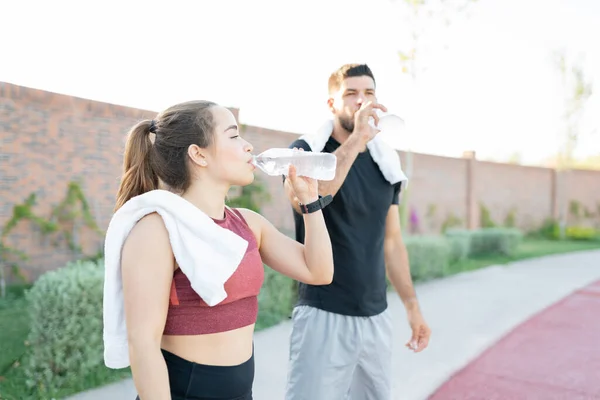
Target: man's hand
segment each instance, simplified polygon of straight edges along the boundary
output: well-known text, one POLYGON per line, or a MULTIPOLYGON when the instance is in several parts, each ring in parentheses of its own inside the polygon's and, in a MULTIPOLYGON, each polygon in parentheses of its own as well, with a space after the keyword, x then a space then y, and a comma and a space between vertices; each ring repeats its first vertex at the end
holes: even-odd
POLYGON ((359 110, 354 114, 354 131, 352 137, 360 138, 364 145, 375 137, 381 130, 372 126, 369 122, 370 117, 374 119, 375 126, 377 126, 379 122, 379 118, 376 112, 376 109, 382 110, 383 112, 387 112, 387 109, 384 105, 372 102, 367 102, 362 104, 359 110))
POLYGON ((408 253, 402 237, 398 205, 392 205, 389 210, 386 219, 386 229, 384 245, 384 250, 387 273, 389 279, 401 298, 408 316, 408 321, 413 335, 406 345, 410 349, 416 352, 420 352, 428 346, 431 332, 424 319, 421 313, 415 290, 412 281, 410 269, 408 253))
POLYGON ((428 345, 431 333, 430 329, 426 323, 421 313, 418 309, 407 310, 408 317, 408 321, 412 331, 412 336, 410 340, 406 343, 406 347, 413 351, 417 353, 425 349, 428 345))

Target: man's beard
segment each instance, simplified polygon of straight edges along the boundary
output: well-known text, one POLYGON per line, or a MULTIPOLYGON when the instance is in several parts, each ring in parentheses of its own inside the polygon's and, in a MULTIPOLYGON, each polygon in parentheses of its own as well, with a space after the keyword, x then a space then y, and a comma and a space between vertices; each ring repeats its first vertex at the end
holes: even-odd
POLYGON ((351 134, 353 131, 355 126, 353 118, 339 116, 338 119, 342 128, 344 128, 347 132, 351 134))

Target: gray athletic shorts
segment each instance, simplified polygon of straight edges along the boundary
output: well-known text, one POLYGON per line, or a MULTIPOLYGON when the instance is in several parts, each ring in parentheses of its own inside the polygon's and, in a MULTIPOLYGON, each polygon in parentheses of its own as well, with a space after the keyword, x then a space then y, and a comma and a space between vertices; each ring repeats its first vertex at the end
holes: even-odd
POLYGON ((360 317, 348 316, 332 313, 308 306, 296 306, 292 316, 293 326, 290 341, 290 362, 285 400, 391 400, 391 393, 392 322, 388 310, 373 317, 360 317))

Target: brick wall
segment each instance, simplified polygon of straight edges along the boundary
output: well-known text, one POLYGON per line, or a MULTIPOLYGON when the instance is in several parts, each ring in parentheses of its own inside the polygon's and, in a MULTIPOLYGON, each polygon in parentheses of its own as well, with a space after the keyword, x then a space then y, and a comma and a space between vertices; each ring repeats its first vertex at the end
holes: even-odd
MULTIPOLYGON (((18 86, 0 82, 0 226, 4 226, 12 213, 13 205, 22 203, 29 194, 36 193, 39 201, 34 210, 38 214, 47 217, 53 207, 64 198, 69 180, 79 180, 99 226, 104 230, 110 219, 120 176, 125 133, 140 119, 155 117, 156 112, 102 103, 18 86)), ((512 207, 517 207, 517 221, 520 226, 530 227, 540 223, 544 218, 557 215, 569 201, 575 200, 595 211, 600 201, 600 172, 574 171, 558 174, 549 169, 480 162, 472 158, 452 158, 413 153, 413 171, 409 189, 409 205, 419 214, 421 232, 437 231, 451 214, 468 226, 477 226, 480 201, 489 208, 494 219, 501 223, 512 207)), ((21 264, 30 279, 75 257, 65 246, 53 246, 54 238, 41 235, 31 223, 23 222, 10 233, 9 244, 27 253, 31 259, 21 264)), ((283 231, 290 233, 293 229, 290 208, 284 197, 280 178, 257 173, 258 178, 267 184, 272 199, 263 209, 264 215, 283 231)), ((250 126, 242 126, 243 134, 254 146, 256 154, 270 147, 287 147, 298 135, 250 126)), ((103 245, 99 235, 84 230, 82 239, 86 253, 93 253, 103 245)), ((407 164, 407 155, 401 152, 403 164, 407 164)), ((238 110, 231 109, 237 117, 238 110)))
POLYGON ((416 211, 419 222, 419 229, 416 233, 438 232, 445 220, 453 216, 457 218, 466 224, 467 216, 467 183, 468 160, 455 158, 434 156, 416 153, 412 154, 413 163, 412 172, 408 171, 409 165, 408 156, 405 152, 400 152, 403 168, 411 177, 407 188, 410 209, 416 211))
MULTIPOLYGON (((596 171, 567 171, 562 173, 564 176, 563 190, 558 192, 557 199, 559 206, 562 204, 567 214, 569 209, 569 202, 574 201, 580 204, 581 211, 586 210, 595 214, 596 225, 600 226, 600 174, 596 171)), ((590 224, 590 219, 585 219, 577 221, 571 217, 573 223, 586 224, 590 224)), ((557 214, 561 211, 559 207, 557 214)), ((560 181, 560 174, 558 178, 560 181)))
MULTIPOLYGON (((12 213, 12 207, 22 202, 31 193, 36 193, 38 202, 34 210, 39 215, 48 217, 54 205, 59 204, 66 194, 68 181, 79 180, 100 227, 106 228, 114 202, 114 195, 118 186, 125 132, 139 119, 154 117, 155 112, 117 106, 26 88, 0 82, 0 161, 0 225, 3 226, 12 213)), ((54 247, 51 242, 53 238, 41 236, 30 222, 22 222, 10 235, 10 245, 26 251, 30 258, 24 269, 33 276, 62 264, 74 256, 65 246, 54 247)), ((84 232, 87 253, 94 253, 101 245, 101 241, 89 232, 84 232)))
POLYGON ((502 224, 511 210, 516 210, 516 216, 519 226, 526 229, 533 228, 546 218, 552 215, 552 184, 554 173, 551 169, 531 167, 524 168, 523 166, 486 162, 477 162, 475 174, 475 196, 481 204, 490 210, 491 218, 495 223, 502 224))

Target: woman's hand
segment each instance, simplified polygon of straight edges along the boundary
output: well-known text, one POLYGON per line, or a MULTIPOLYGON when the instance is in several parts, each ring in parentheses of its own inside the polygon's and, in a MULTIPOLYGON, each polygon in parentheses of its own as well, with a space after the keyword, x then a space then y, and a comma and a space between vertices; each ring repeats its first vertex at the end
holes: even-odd
MULTIPOLYGON (((318 200, 318 180, 302 176, 298 177, 296 173, 297 172, 295 166, 290 165, 288 172, 288 178, 295 196, 301 204, 308 204, 318 200)), ((304 151, 301 148, 300 151, 304 151)))

